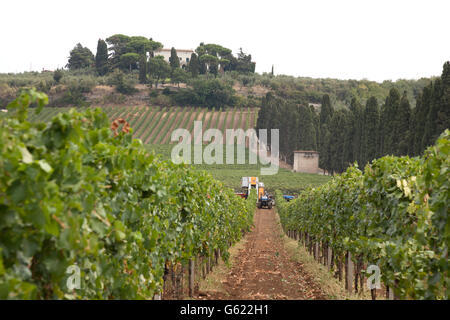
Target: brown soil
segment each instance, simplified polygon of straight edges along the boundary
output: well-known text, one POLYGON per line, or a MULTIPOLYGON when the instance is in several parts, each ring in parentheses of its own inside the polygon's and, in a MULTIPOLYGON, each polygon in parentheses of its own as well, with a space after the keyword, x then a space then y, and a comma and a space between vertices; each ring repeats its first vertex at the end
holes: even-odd
MULTIPOLYGON (((209 126, 209 121, 212 114, 213 113, 209 111, 207 112, 203 112, 203 115, 201 119, 202 123, 202 135, 207 129, 208 124, 209 126)), ((201 135, 200 135, 196 137, 195 144, 200 144, 202 141, 203 136, 201 135)))
MULTIPOLYGON (((246 124, 248 113, 247 111, 241 111, 241 119, 239 126, 238 124, 238 129, 242 129, 242 130, 246 131, 246 124)), ((245 134, 240 134, 238 138, 238 144, 242 144, 244 141, 245 134)))
MULTIPOLYGON (((181 122, 177 127, 178 128, 174 128, 174 130, 179 128, 183 128, 186 129, 189 123, 189 119, 191 116, 191 110, 193 114, 194 112, 195 114, 195 109, 189 107, 186 111, 181 122)), ((170 137, 171 138, 169 135, 169 141, 167 141, 171 144, 176 143, 171 141, 170 142, 170 137)))
POLYGON ((221 111, 219 116, 218 129, 222 131, 222 132, 224 131, 225 121, 227 113, 226 111, 221 111))
POLYGON ((239 127, 242 113, 240 109, 236 110, 235 115, 233 126, 232 128, 235 129, 241 128, 239 127))
POLYGON ((216 111, 214 111, 212 115, 212 118, 209 124, 208 129, 212 128, 216 128, 217 118, 218 117, 220 112, 216 111))
POLYGON ((169 112, 167 111, 165 112, 164 112, 158 120, 158 122, 151 133, 150 134, 150 135, 145 142, 147 144, 151 143, 151 142, 155 141, 156 136, 158 136, 161 131, 161 127, 160 129, 161 124, 168 115, 169 112))
POLYGON ((143 125, 146 126, 144 130, 140 136, 140 139, 143 140, 148 134, 150 137, 151 133, 152 132, 149 132, 150 129, 153 125, 155 121, 158 121, 162 112, 162 109, 157 109, 151 119, 152 120, 143 125))
POLYGON ((144 122, 145 123, 142 123, 140 127, 133 135, 136 138, 141 138, 142 133, 143 133, 146 128, 146 124, 149 122, 150 122, 157 110, 156 108, 153 108, 149 110, 143 116, 145 117, 144 122))
POLYGON ((176 109, 171 109, 169 114, 168 114, 166 122, 160 130, 153 141, 153 143, 158 143, 160 140, 162 136, 162 135, 166 133, 167 128, 172 120, 174 116, 179 115, 178 108, 176 109))
POLYGON ((194 139, 194 135, 195 123, 193 122, 198 121, 202 121, 204 114, 203 108, 197 115, 195 115, 196 113, 195 111, 192 118, 191 116, 191 121, 189 122, 191 138, 194 139))
POLYGON ((223 138, 223 143, 226 144, 226 129, 233 129, 234 122, 233 121, 233 110, 228 110, 230 111, 226 112, 226 117, 224 120, 224 126, 222 130, 223 138))
POLYGON ((165 144, 169 142, 171 137, 172 132, 176 129, 178 123, 182 120, 181 117, 185 118, 184 117, 188 110, 189 109, 181 109, 177 114, 175 119, 171 125, 171 127, 166 131, 166 135, 164 137, 161 141, 161 144, 165 144))
POLYGON ((259 97, 261 97, 265 96, 268 91, 270 91, 269 89, 259 85, 257 85, 250 87, 245 87, 240 84, 236 83, 233 85, 233 89, 240 95, 246 96, 251 95, 259 97))
MULTIPOLYGON (((256 130, 256 129, 254 125, 255 121, 255 109, 251 109, 248 115, 247 115, 249 119, 248 122, 247 126, 246 124, 246 129, 253 128, 256 130)), ((249 147, 249 142, 247 138, 245 143, 246 147, 249 147)))
POLYGON ((294 261, 285 249, 282 232, 274 210, 258 209, 255 214, 253 231, 246 235, 246 242, 244 248, 239 251, 234 260, 230 271, 222 282, 224 288, 220 291, 200 292, 199 299, 282 299, 294 300, 317 299, 326 299, 325 295, 318 285, 304 269, 301 263, 294 261))

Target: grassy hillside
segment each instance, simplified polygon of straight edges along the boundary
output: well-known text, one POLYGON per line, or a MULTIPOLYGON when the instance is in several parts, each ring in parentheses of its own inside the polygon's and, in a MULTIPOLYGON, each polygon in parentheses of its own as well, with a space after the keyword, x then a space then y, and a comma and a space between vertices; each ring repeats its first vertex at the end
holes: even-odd
MULTIPOLYGON (((218 128, 224 133, 226 129, 237 128, 247 129, 255 127, 257 115, 257 109, 229 109, 217 111, 209 111, 208 109, 187 107, 183 108, 171 107, 166 108, 137 106, 133 107, 106 107, 102 108, 111 120, 122 118, 128 121, 133 129, 133 135, 147 144, 147 148, 158 154, 164 159, 170 159, 172 149, 176 144, 170 144, 170 133, 177 128, 187 128, 191 133, 193 139, 193 130, 194 120, 203 120, 203 131, 209 128, 218 128)), ((239 190, 242 176, 259 176, 271 193, 278 189, 288 193, 297 193, 308 185, 316 186, 328 181, 330 177, 313 174, 294 173, 281 167, 276 175, 260 176, 261 165, 239 164, 205 165, 194 165, 199 170, 204 170, 210 173, 217 179, 223 182, 228 187, 239 190)), ((59 112, 67 112, 71 108, 57 108, 47 107, 37 116, 34 111, 30 111, 30 119, 38 121, 48 121, 59 112)), ((248 150, 246 150, 246 159, 248 159, 248 150)), ((226 153, 224 146, 224 158, 226 153)), ((77 108, 83 110, 87 108, 77 108)), ((241 136, 239 141, 243 141, 241 136)))
MULTIPOLYGON (((255 127, 258 112, 258 108, 249 108, 217 110, 209 110, 205 108, 183 107, 152 107, 140 106, 122 107, 101 107, 112 121, 118 118, 123 118, 128 122, 133 129, 133 136, 140 139, 146 144, 169 144, 172 132, 178 128, 184 128, 189 130, 193 137, 194 120, 203 121, 203 132, 210 128, 215 128, 223 130, 224 135, 226 129, 236 129, 240 128, 245 130, 255 127)), ((60 112, 66 112, 71 109, 68 107, 59 108, 51 107, 45 107, 40 114, 35 114, 33 109, 30 113, 30 119, 38 121, 48 121, 55 115, 60 112)), ((76 108, 82 110, 87 108, 76 108)))
MULTIPOLYGON (((285 193, 289 193, 296 194, 307 186, 318 186, 330 180, 329 176, 315 174, 299 173, 295 173, 283 168, 279 168, 278 173, 274 175, 261 175, 261 164, 225 164, 225 157, 226 151, 224 146, 224 164, 217 164, 209 165, 205 164, 197 165, 193 165, 199 170, 204 170, 212 174, 213 177, 223 182, 226 186, 238 191, 240 188, 241 177, 246 176, 258 176, 260 181, 264 182, 268 191, 274 193, 278 188, 285 193)), ((172 149, 175 145, 147 145, 148 149, 153 151, 158 154, 164 159, 170 159, 172 149)), ((246 159, 248 159, 248 149, 246 149, 246 159)), ((190 162, 193 163, 192 157, 190 162)), ((234 152, 236 156, 236 148, 234 152)))

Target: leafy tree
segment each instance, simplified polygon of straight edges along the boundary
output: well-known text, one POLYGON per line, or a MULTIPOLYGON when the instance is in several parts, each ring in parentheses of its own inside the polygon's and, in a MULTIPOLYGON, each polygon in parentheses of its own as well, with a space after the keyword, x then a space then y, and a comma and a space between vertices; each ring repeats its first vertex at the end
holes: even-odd
MULTIPOLYGON (((149 53, 151 58, 154 56, 154 52, 160 48, 162 48, 162 44, 159 42, 153 41, 152 38, 148 39, 142 36, 134 36, 130 37, 122 34, 116 34, 106 39, 106 41, 110 46, 109 50, 111 51, 111 68, 121 68, 125 70, 130 67, 122 62, 121 57, 126 54, 134 53, 138 56, 149 53)), ((129 57, 123 59, 132 59, 130 55, 129 57)), ((135 62, 137 62, 139 58, 137 58, 135 62)))
POLYGON ((63 71, 60 69, 58 69, 54 72, 53 77, 54 81, 58 84, 63 76, 63 71))
POLYGON ((164 60, 163 56, 157 56, 153 58, 150 58, 149 63, 149 74, 151 78, 155 80, 155 86, 157 87, 160 80, 164 79, 170 75, 170 70, 171 72, 170 65, 164 60))
POLYGON ((219 64, 221 73, 223 73, 226 67, 230 64, 230 60, 228 59, 223 58, 219 60, 219 64))
POLYGON ((135 84, 135 79, 132 77, 125 74, 121 70, 117 69, 115 69, 113 73, 111 75, 111 84, 115 86, 117 91, 120 93, 125 94, 132 94, 136 92, 135 84))
POLYGON ((86 68, 92 67, 94 64, 94 56, 90 49, 86 47, 83 47, 79 42, 70 52, 70 54, 68 62, 66 66, 67 67, 71 70, 86 68))
POLYGON ((110 61, 111 65, 111 69, 119 68, 121 65, 120 59, 121 55, 127 52, 127 46, 130 41, 130 37, 122 34, 116 34, 112 36, 111 36, 106 39, 107 44, 111 45, 110 46, 109 51, 111 51, 111 59, 110 61))
POLYGON ((129 69, 130 73, 131 71, 131 70, 136 68, 137 66, 137 62, 138 62, 140 58, 139 54, 130 52, 128 53, 126 53, 120 56, 120 62, 123 69, 129 69))
POLYGON ((163 44, 159 42, 155 41, 151 38, 149 39, 150 43, 150 48, 149 53, 151 58, 155 57, 154 56, 154 52, 162 48, 163 48, 163 44))
POLYGON ((172 69, 172 74, 171 79, 173 83, 178 85, 178 88, 180 83, 186 82, 187 76, 187 72, 180 68, 178 68, 173 70, 172 69))
POLYGON ((97 50, 95 58, 95 64, 97 72, 100 76, 101 76, 105 75, 108 71, 108 50, 107 45, 105 41, 99 38, 97 46, 97 50))
POLYGON ((218 62, 218 58, 212 55, 208 54, 204 54, 204 55, 199 56, 199 61, 204 64, 206 65, 206 73, 210 72, 212 69, 212 73, 214 73, 217 67, 218 62))
POLYGON ((240 48, 240 52, 238 53, 237 64, 235 70, 239 72, 246 73, 254 73, 255 71, 255 62, 250 61, 252 58, 250 54, 246 55, 242 50, 242 48, 240 48))
POLYGON ((129 38, 129 40, 126 45, 126 51, 129 52, 133 52, 141 55, 151 51, 152 49, 152 41, 151 41, 145 37, 141 36, 134 36, 129 38))
POLYGON ((221 107, 234 105, 235 99, 234 95, 234 91, 231 86, 222 82, 218 80, 196 80, 193 84, 193 88, 199 99, 200 105, 206 106, 210 109, 214 108, 218 109, 221 107))

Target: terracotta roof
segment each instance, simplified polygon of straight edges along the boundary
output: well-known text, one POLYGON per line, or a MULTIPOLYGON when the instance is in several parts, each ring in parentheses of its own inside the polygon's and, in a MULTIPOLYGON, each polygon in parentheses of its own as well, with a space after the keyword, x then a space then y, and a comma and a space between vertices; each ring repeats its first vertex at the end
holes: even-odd
MULTIPOLYGON (((174 49, 178 52, 194 52, 193 50, 187 49, 174 49)), ((163 48, 165 49, 160 49, 155 52, 157 52, 161 51, 170 52, 171 50, 172 49, 163 48)))
POLYGON ((294 151, 294 153, 319 153, 318 151, 306 150, 296 150, 298 151, 294 151))

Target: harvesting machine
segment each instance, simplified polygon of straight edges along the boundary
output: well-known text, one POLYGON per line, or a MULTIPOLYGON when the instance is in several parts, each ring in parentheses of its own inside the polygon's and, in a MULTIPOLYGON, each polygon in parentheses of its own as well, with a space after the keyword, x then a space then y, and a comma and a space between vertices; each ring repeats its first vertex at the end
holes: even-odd
POLYGON ((268 195, 265 191, 265 187, 263 182, 259 182, 259 181, 258 177, 242 177, 242 181, 241 186, 247 198, 253 188, 256 189, 257 199, 257 207, 260 208, 266 207, 270 210, 274 204, 274 202, 273 198, 268 195))

